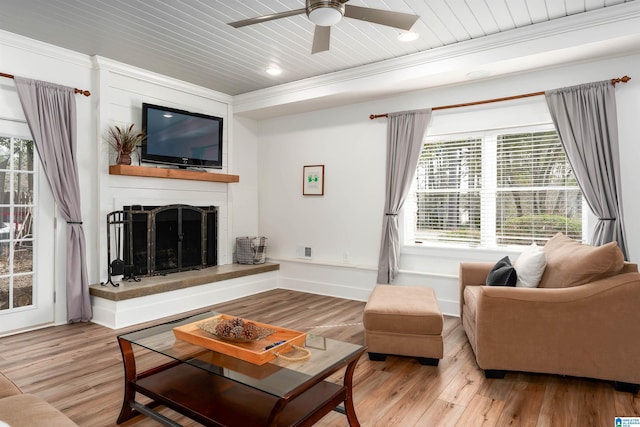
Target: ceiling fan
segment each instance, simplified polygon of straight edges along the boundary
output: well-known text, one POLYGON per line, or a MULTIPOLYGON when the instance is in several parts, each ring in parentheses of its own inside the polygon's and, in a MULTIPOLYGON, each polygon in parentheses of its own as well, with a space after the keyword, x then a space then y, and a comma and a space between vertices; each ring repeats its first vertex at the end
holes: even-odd
POLYGON ((336 24, 344 17, 380 24, 408 31, 420 16, 410 14, 364 7, 354 6, 346 4, 349 0, 306 0, 306 7, 302 8, 238 21, 228 24, 237 28, 305 13, 311 22, 316 23, 312 48, 312 54, 329 50, 331 26, 336 24))

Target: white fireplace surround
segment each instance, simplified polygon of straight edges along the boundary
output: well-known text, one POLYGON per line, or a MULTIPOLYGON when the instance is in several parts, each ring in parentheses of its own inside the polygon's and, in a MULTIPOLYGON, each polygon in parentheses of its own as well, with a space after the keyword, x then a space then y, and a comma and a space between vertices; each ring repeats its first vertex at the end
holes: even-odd
MULTIPOLYGON (((184 312, 223 301, 277 287, 277 271, 250 277, 205 284, 187 289, 183 289, 121 301, 110 301, 92 296, 93 322, 115 329, 173 314, 184 312)), ((166 185, 164 189, 139 187, 155 180, 146 180, 118 177, 120 181, 126 180, 128 185, 116 189, 112 185, 110 189, 126 193, 125 197, 115 197, 103 204, 100 227, 100 270, 101 282, 106 282, 108 273, 107 252, 107 234, 106 215, 110 212, 123 209, 124 206, 138 205, 149 206, 159 206, 177 204, 196 206, 215 206, 218 210, 218 265, 232 264, 233 239, 230 235, 230 205, 226 184, 196 183, 189 183, 190 188, 186 188, 184 183, 171 180, 156 180, 166 185)), ((120 280, 122 276, 117 276, 115 280, 120 280)))
POLYGON ((100 263, 101 281, 105 281, 108 273, 107 250, 107 241, 106 214, 111 211, 122 210, 124 206, 138 205, 147 206, 159 206, 180 204, 194 206, 215 206, 218 210, 217 250, 218 254, 217 265, 232 264, 232 258, 233 242, 229 234, 229 212, 227 200, 208 201, 201 193, 196 193, 191 197, 187 194, 177 198, 138 198, 134 197, 114 198, 112 205, 103 215, 104 219, 101 226, 101 241, 103 242, 100 249, 101 255, 100 263))

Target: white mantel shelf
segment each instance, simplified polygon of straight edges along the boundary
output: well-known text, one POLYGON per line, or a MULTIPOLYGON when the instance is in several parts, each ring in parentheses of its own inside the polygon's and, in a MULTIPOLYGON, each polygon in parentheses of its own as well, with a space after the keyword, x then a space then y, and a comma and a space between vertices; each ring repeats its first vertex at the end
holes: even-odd
POLYGON ((175 169, 159 168, 139 166, 123 165, 109 165, 109 174, 114 175, 134 176, 177 179, 203 181, 227 183, 239 183, 239 175, 224 174, 175 169))

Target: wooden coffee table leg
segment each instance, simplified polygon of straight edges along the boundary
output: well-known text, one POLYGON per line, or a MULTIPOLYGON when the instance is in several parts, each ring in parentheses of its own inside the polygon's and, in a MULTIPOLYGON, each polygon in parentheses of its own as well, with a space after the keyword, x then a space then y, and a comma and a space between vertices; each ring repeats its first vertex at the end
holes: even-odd
POLYGON ((125 387, 122 407, 118 418, 116 422, 119 424, 137 415, 137 412, 132 409, 130 402, 134 401, 136 393, 132 382, 136 379, 136 365, 131 343, 125 340, 118 339, 122 355, 125 373, 125 379, 124 377, 125 387))
POLYGON ((345 409, 347 418, 349 423, 349 427, 358 427, 360 426, 355 410, 353 402, 353 375, 358 361, 358 357, 356 359, 349 363, 346 369, 344 379, 344 385, 346 389, 345 409))

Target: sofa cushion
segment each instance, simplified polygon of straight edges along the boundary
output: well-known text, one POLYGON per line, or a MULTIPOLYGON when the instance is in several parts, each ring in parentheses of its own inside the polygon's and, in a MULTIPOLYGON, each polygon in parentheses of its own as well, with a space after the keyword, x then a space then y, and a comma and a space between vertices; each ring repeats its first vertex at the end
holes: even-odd
POLYGON ((477 307, 480 294, 481 290, 481 286, 466 286, 463 293, 464 301, 464 306, 467 310, 467 313, 471 315, 471 317, 475 319, 476 315, 477 307))
POLYGON ((544 272, 546 265, 546 256, 543 248, 534 243, 529 246, 521 253, 513 264, 517 274, 517 278, 516 287, 520 287, 533 288, 537 287, 544 272))
POLYGON ((59 411, 45 401, 34 395, 28 394, 21 394, 0 399, 0 419, 8 424, 12 427, 31 427, 36 426, 59 427, 77 427, 77 425, 59 411))
POLYGON ((443 317, 434 290, 428 287, 400 285, 389 285, 377 284, 371 294, 364 309, 363 320, 365 330, 392 333, 427 335, 441 335, 443 326, 443 317))
POLYGON ((601 246, 594 246, 583 244, 568 237, 560 232, 548 241, 544 248, 547 264, 539 285, 542 288, 563 288, 576 286, 615 275, 624 267, 624 257, 616 242, 611 242, 601 246))
POLYGON ((488 275, 486 281, 486 285, 491 286, 515 286, 517 281, 517 274, 515 269, 512 265, 508 256, 506 256, 498 261, 491 270, 488 275))

